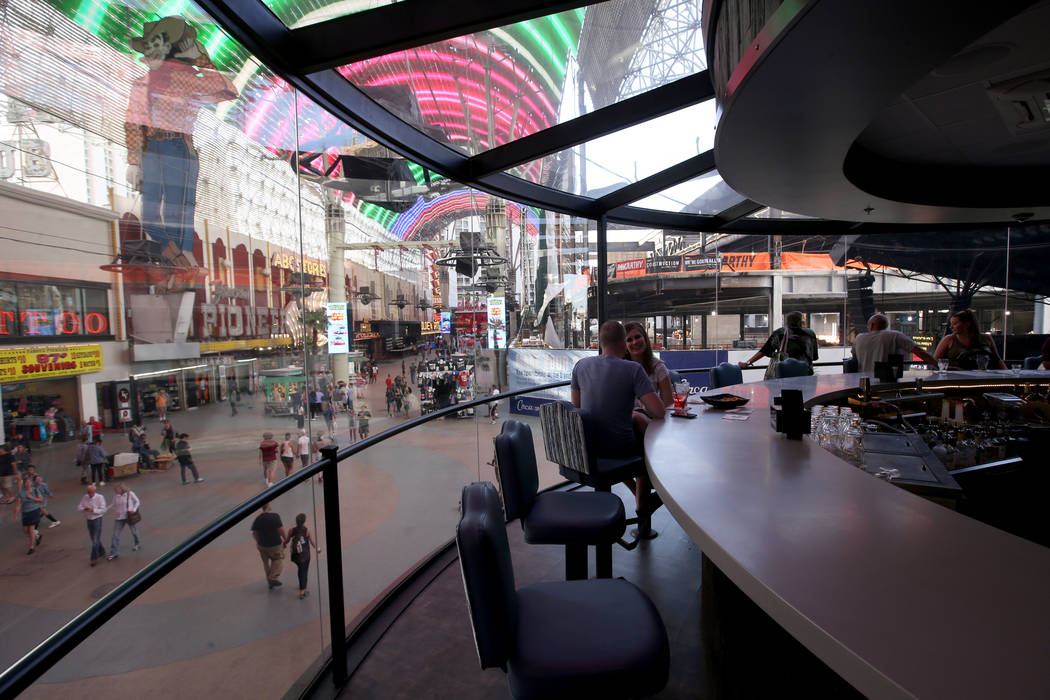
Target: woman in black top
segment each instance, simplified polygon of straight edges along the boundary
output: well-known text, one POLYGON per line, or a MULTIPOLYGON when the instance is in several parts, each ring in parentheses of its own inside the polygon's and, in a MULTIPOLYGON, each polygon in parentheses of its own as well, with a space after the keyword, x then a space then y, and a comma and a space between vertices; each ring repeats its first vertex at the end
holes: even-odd
POLYGON ((311 549, 315 549, 319 554, 321 550, 315 544, 309 531, 305 524, 306 516, 303 512, 296 516, 296 525, 287 532, 283 546, 288 547, 291 542, 291 561, 297 565, 299 588, 299 599, 302 599, 308 595, 307 585, 308 581, 308 573, 311 557, 311 549))

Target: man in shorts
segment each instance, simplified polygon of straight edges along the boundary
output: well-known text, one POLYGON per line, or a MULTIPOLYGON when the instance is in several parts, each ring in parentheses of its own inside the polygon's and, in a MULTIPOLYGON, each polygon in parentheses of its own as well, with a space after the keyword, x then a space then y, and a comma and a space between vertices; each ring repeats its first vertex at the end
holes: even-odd
POLYGON ((265 485, 268 487, 272 486, 274 482, 274 476, 278 459, 278 453, 281 445, 273 439, 273 433, 268 431, 263 433, 263 439, 259 445, 260 461, 262 465, 265 485))

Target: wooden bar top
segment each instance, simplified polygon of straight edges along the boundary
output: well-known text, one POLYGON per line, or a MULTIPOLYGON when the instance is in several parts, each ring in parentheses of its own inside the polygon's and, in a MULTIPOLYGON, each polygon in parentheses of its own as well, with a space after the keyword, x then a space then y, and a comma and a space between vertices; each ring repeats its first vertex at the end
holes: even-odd
MULTIPOLYGON (((668 509, 706 556, 774 620, 861 692, 871 697, 968 698, 1050 698, 1050 550, 979 522, 864 473, 805 438, 790 441, 770 428, 768 405, 781 388, 802 389, 807 400, 857 387, 860 373, 773 380, 711 390, 749 397, 755 411, 747 421, 723 420, 724 412, 693 405, 698 419, 665 418, 650 425, 645 440, 649 474, 668 509)), ((1050 372, 1025 372, 1020 380, 1002 372, 915 373, 932 392, 939 386, 986 386, 1029 379, 1050 380, 1050 372)))

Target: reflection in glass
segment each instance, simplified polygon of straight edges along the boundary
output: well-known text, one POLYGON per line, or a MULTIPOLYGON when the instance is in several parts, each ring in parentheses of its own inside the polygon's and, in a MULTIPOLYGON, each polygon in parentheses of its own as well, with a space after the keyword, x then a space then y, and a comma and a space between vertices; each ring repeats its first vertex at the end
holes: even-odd
MULTIPOLYGON (((391 112, 434 138, 475 154, 692 74, 704 69, 699 1, 655 5, 641 0, 602 3, 369 59, 340 68, 341 73, 391 112)), ((523 169, 522 178, 543 182, 545 175, 538 166, 523 169)))
POLYGON ((330 2, 304 2, 300 0, 265 0, 266 6, 287 26, 291 28, 302 27, 338 17, 365 11, 400 1, 401 0, 334 0, 330 2))

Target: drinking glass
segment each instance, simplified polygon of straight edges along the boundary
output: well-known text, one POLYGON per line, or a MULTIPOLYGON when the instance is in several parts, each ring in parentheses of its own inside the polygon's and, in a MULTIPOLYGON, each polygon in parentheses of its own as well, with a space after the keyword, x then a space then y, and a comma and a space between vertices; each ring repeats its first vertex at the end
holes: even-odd
POLYGON ((1011 365, 1012 373, 1014 377, 1020 377, 1023 367, 1023 365, 1019 363, 1015 363, 1011 365))
POLYGON ((686 409, 690 386, 688 382, 683 380, 673 385, 673 400, 675 410, 679 412, 685 412, 686 409))
POLYGON ((941 374, 946 373, 949 365, 949 360, 944 358, 937 360, 938 369, 941 374))
POLYGON ((982 371, 987 370, 989 359, 987 355, 977 355, 976 360, 977 368, 982 371))

